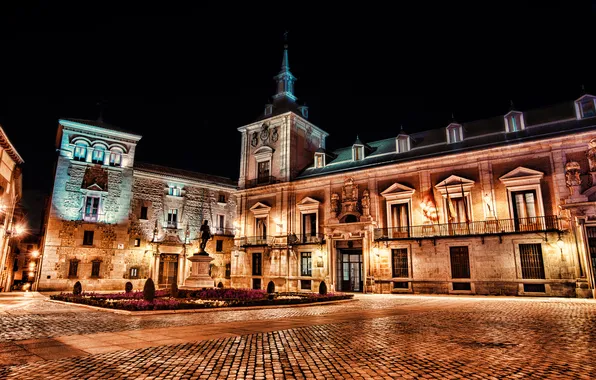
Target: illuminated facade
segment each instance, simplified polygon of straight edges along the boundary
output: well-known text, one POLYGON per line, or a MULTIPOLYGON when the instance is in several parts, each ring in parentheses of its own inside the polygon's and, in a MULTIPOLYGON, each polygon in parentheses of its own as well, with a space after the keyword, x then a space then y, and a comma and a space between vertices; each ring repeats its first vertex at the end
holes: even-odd
POLYGON ((55 179, 42 246, 42 258, 37 290, 70 290, 76 281, 81 281, 84 290, 123 290, 127 281, 132 282, 135 289, 141 288, 147 278, 152 277, 158 287, 169 287, 175 280, 181 287, 191 271, 186 258, 198 249, 197 238, 201 221, 207 218, 215 235, 206 248, 213 258, 211 274, 214 279, 214 285, 229 286, 230 270, 230 252, 233 245, 235 211, 236 207, 234 193, 237 184, 226 178, 143 163, 134 163, 135 148, 141 137, 100 121, 76 120, 59 120, 57 142, 59 153, 56 165, 55 179))
POLYGON ((0 126, 0 291, 9 291, 13 280, 13 263, 15 256, 14 249, 18 243, 18 236, 24 227, 18 219, 15 213, 18 203, 22 196, 22 174, 20 166, 24 161, 10 142, 3 129, 0 126))
POLYGON ((522 112, 512 108, 507 114, 489 119, 465 123, 452 122, 438 129, 408 134, 403 129, 395 131, 394 137, 367 143, 356 137, 353 145, 332 152, 325 149, 327 133, 308 121, 308 108, 298 105, 293 91, 295 79, 289 70, 286 45, 281 71, 276 77, 277 93, 256 121, 238 129, 242 134, 238 203, 238 218, 240 233, 232 259, 232 286, 266 289, 271 282, 277 290, 316 291, 323 280, 331 291, 352 291, 382 293, 433 293, 594 297, 596 258, 596 126, 595 97, 587 94, 576 100, 546 108, 522 112))

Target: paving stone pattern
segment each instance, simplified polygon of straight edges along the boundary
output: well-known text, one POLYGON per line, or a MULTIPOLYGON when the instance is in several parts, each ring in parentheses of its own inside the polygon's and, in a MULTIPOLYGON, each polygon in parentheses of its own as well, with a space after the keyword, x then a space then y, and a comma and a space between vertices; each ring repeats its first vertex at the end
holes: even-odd
MULTIPOLYGON (((374 379, 417 378, 489 379, 592 379, 596 369, 593 359, 596 354, 596 303, 590 301, 574 302, 567 300, 488 300, 469 298, 438 298, 423 298, 437 302, 425 303, 426 309, 401 315, 327 324, 197 342, 121 351, 56 360, 41 361, 0 369, 0 378, 13 379, 214 379, 227 378, 244 379, 287 378, 292 379, 321 378, 374 379)), ((394 300, 388 296, 368 298, 358 306, 374 303, 386 305, 394 300)), ((408 300, 416 304, 416 298, 399 298, 407 303, 396 307, 408 309, 408 300)), ((162 314, 161 319, 166 320, 172 316, 162 314)))

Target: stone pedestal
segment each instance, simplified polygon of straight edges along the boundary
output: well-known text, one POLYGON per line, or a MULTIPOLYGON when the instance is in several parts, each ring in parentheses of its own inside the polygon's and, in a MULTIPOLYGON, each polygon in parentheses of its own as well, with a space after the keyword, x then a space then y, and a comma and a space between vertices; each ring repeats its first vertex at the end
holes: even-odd
POLYGON ((214 288, 214 281, 209 274, 209 263, 213 260, 207 253, 203 251, 204 252, 196 253, 187 259, 192 262, 192 274, 185 281, 184 287, 195 288, 214 288))

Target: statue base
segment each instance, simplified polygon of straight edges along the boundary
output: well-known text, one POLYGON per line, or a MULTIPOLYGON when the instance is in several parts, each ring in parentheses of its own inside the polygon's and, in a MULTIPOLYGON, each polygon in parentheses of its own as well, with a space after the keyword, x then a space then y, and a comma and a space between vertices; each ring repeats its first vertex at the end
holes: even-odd
POLYGON ((184 286, 190 288, 214 288, 215 286, 214 281, 209 274, 209 263, 214 260, 204 251, 195 254, 187 259, 192 263, 191 271, 192 275, 188 277, 185 281, 184 286))

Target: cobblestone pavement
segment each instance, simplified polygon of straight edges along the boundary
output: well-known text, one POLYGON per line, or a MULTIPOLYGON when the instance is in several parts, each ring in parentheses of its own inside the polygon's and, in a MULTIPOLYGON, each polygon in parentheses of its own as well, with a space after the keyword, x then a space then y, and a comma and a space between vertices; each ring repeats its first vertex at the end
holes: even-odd
MULTIPOLYGON (((357 315, 374 308, 376 317, 364 319, 355 318, 347 322, 331 323, 180 344, 174 344, 30 363, 0 368, 0 378, 15 379, 137 379, 206 379, 227 378, 250 379, 273 378, 381 378, 385 379, 408 378, 522 379, 529 378, 592 379, 596 369, 593 358, 596 354, 596 302, 589 300, 466 297, 360 296, 357 302, 327 306, 242 312, 244 320, 255 320, 255 324, 267 324, 267 319, 291 316, 296 319, 311 318, 328 313, 357 315), (404 314, 395 315, 395 309, 400 309, 404 314)), ((198 324, 204 317, 212 323, 234 320, 226 311, 187 315, 168 315, 150 316, 153 323, 175 319, 174 325, 187 325, 188 319, 198 324)), ((104 324, 118 323, 127 328, 126 319, 147 318, 123 316, 100 312, 66 312, 62 309, 54 313, 32 315, 43 316, 66 314, 76 318, 70 324, 85 324, 96 313, 106 318, 104 324)), ((0 314, 0 319, 29 315, 21 312, 15 314, 0 314)), ((137 320, 131 324, 139 327, 144 323, 137 320)))

